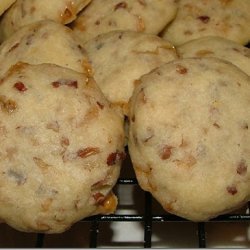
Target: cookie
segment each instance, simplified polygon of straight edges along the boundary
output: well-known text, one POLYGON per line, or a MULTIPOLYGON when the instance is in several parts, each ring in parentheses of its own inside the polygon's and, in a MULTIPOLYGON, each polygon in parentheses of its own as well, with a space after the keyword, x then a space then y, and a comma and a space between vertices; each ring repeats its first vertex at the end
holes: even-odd
POLYGON ((1 15, 16 1, 14 0, 2 0, 0 3, 0 15, 1 15))
POLYGON ((124 114, 128 114, 128 102, 132 94, 138 78, 164 63, 171 61, 177 58, 176 50, 171 44, 155 35, 140 33, 133 31, 112 31, 101 35, 100 35, 84 44, 84 48, 86 49, 93 71, 93 75, 97 83, 104 94, 109 101, 114 104, 122 107, 124 114))
POLYGON ((72 22, 76 17, 77 13, 79 12, 92 1, 90 0, 76 0, 72 1, 64 0, 28 0, 17 0, 5 14, 0 23, 0 36, 3 41, 11 35, 11 34, 20 29, 20 27, 30 24, 34 22, 48 19, 53 20, 60 23, 65 24, 72 22))
POLYGON ((171 213, 193 221, 205 221, 224 213, 234 210, 250 200, 250 157, 249 153, 250 137, 249 131, 250 117, 250 77, 232 64, 216 58, 193 58, 173 61, 158 68, 140 79, 141 83, 135 90, 131 100, 129 138, 129 151, 138 181, 141 187, 152 194, 165 210, 171 213))
POLYGON ((84 42, 91 39, 100 34, 115 30, 131 30, 139 32, 143 32, 153 34, 157 34, 175 17, 177 9, 177 4, 175 0, 128 0, 124 1, 118 0, 111 0, 107 1, 99 0, 93 0, 89 6, 85 10, 81 12, 79 16, 75 21, 72 26, 75 32, 82 40, 84 42))
POLYGON ((219 36, 236 42, 245 45, 250 41, 250 28, 249 24, 250 20, 250 1, 242 0, 201 0, 197 1, 189 0, 180 0, 179 3, 176 19, 168 26, 162 34, 163 37, 175 45, 180 45, 188 41, 206 36, 219 36))
POLYGON ((29 232, 58 233, 66 230, 75 222, 88 216, 100 213, 105 214, 114 212, 117 202, 115 195, 111 191, 117 180, 120 170, 121 162, 124 157, 123 147, 124 135, 122 118, 109 104, 93 80, 85 75, 65 68, 50 64, 31 65, 25 64, 17 64, 10 69, 1 81, 0 90, 0 137, 1 141, 0 156, 0 219, 18 230, 29 232))
POLYGON ((81 43, 73 34, 71 29, 53 21, 48 20, 44 21, 40 21, 23 27, 0 45, 0 76, 4 74, 10 67, 20 61, 32 64, 49 63, 56 64, 60 66, 70 68, 76 71, 86 73, 90 73, 91 71, 86 52, 80 44, 81 43))
POLYGON ((238 67, 250 76, 250 49, 232 41, 220 37, 216 37, 208 36, 210 37, 205 37, 193 40, 186 43, 178 47, 178 51, 181 57, 185 58, 192 57, 214 57, 229 61, 238 67))

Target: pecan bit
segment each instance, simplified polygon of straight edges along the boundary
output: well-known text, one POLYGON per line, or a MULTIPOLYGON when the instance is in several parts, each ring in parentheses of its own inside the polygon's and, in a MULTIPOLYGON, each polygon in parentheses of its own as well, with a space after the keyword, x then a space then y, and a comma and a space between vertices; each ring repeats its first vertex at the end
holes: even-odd
POLYGON ((217 123, 213 123, 213 126, 219 129, 220 127, 217 123))
POLYGON ((123 9, 127 8, 127 3, 125 2, 121 2, 117 4, 116 4, 114 8, 114 12, 115 11, 120 8, 125 8, 123 9))
POLYGON ((162 160, 166 160, 170 158, 171 157, 172 149, 174 147, 166 145, 161 149, 160 156, 162 160))
POLYGON ((227 192, 232 195, 234 195, 238 192, 235 186, 228 186, 227 188, 227 192))
POLYGON ((7 51, 10 52, 14 50, 18 47, 20 43, 19 42, 15 44, 7 51))
POLYGON ((100 153, 100 149, 98 148, 90 147, 86 147, 88 148, 81 149, 77 151, 77 156, 81 158, 86 158, 93 155, 100 153))
POLYGON ((188 71, 188 69, 181 65, 176 65, 176 72, 178 72, 180 74, 186 74, 188 71))
POLYGON ((245 175, 247 172, 248 165, 247 167, 245 160, 240 160, 242 161, 238 164, 237 169, 237 173, 240 175, 245 175))
POLYGON ((104 105, 97 101, 96 103, 99 107, 101 109, 105 108, 104 107, 104 105))
POLYGON ((103 200, 104 202, 105 197, 102 193, 98 192, 98 193, 93 194, 93 197, 96 202, 96 204, 102 204, 103 200))
POLYGON ((137 18, 137 24, 136 31, 141 32, 143 32, 145 29, 145 24, 141 16, 137 15, 134 16, 137 18))
POLYGON ((47 130, 48 129, 51 129, 55 132, 59 132, 60 126, 58 122, 57 121, 53 121, 49 123, 46 125, 47 130))
POLYGON ((21 92, 23 92, 27 90, 26 86, 21 82, 18 82, 16 83, 12 86, 21 92))
POLYGON ((210 21, 210 17, 208 16, 204 16, 206 15, 202 16, 198 16, 197 19, 198 19, 204 23, 206 24, 207 23, 210 21))
POLYGON ((37 157, 33 157, 33 160, 36 165, 40 168, 44 170, 46 170, 51 166, 45 162, 40 158, 37 157))
POLYGON ((69 146, 70 143, 68 138, 64 137, 62 137, 60 143, 62 147, 66 146, 65 147, 69 146))
POLYGON ((78 82, 75 80, 57 80, 59 81, 55 81, 50 84, 55 88, 57 88, 61 86, 61 85, 65 85, 69 87, 78 88, 78 82))
POLYGON ((116 152, 109 154, 108 158, 107 159, 107 165, 110 166, 114 165, 118 162, 124 160, 126 158, 126 154, 123 152, 116 151, 116 152))
POLYGON ((64 22, 72 18, 73 14, 67 7, 64 11, 63 15, 62 13, 61 15, 63 22, 64 22))

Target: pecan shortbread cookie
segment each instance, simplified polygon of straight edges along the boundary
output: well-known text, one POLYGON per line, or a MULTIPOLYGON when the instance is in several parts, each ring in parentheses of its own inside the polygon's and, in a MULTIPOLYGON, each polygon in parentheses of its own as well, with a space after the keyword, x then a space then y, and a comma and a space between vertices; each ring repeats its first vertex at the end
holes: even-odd
POLYGON ((10 67, 20 61, 32 64, 50 63, 69 68, 82 73, 91 74, 91 69, 87 55, 79 40, 74 36, 71 29, 53 21, 47 20, 41 21, 23 27, 0 45, 0 76, 4 74, 10 67))
POLYGON ((124 1, 120 0, 110 0, 106 1, 100 0, 93 0, 89 6, 83 11, 80 14, 73 24, 73 28, 76 33, 82 40, 84 42, 100 34, 115 30, 131 30, 139 32, 143 32, 153 34, 157 34, 176 16, 177 6, 176 0, 128 0, 124 1))
POLYGON ((244 45, 250 41, 250 1, 242 0, 200 0, 196 1, 190 0, 180 0, 176 18, 165 30, 162 35, 166 39, 175 45, 179 45, 191 40, 206 36, 220 36, 244 45))
POLYGON ((155 35, 140 33, 133 31, 111 31, 111 32, 100 35, 84 44, 84 48, 86 49, 93 71, 94 78, 108 100, 112 103, 122 107, 124 114, 128 115, 128 103, 138 79, 144 74, 148 73, 155 68, 167 62, 177 59, 176 51, 173 45, 155 35))
POLYGON ((141 83, 135 90, 131 100, 129 138, 129 150, 137 178, 141 187, 145 190, 151 192, 166 211, 193 221, 204 221, 235 209, 250 200, 250 156, 249 152, 250 138, 249 128, 250 120, 250 80, 249 76, 232 64, 216 58, 196 58, 177 60, 164 65, 141 78, 141 83))
POLYGON ((50 64, 33 65, 17 64, 10 69, 1 81, 0 88, 0 138, 1 142, 0 155, 0 220, 19 230, 30 232, 59 233, 69 228, 72 224, 85 217, 96 214, 108 214, 115 211, 117 203, 117 198, 111 191, 116 182, 119 175, 121 163, 124 157, 124 142, 123 117, 114 110, 107 101, 95 83, 93 79, 69 69, 50 64))
POLYGON ((186 43, 178 47, 178 51, 180 56, 184 58, 193 57, 213 57, 218 58, 229 61, 238 67, 250 76, 250 49, 237 43, 227 39, 221 37, 207 36, 209 37, 204 37, 193 40, 186 43))
POLYGON ((23 26, 37 21, 46 20, 53 20, 60 23, 65 24, 72 22, 76 17, 78 12, 79 12, 92 1, 90 0, 75 0, 71 1, 65 0, 17 0, 5 14, 0 23, 0 28, 1 40, 4 40, 8 37, 13 33, 18 30, 23 26))

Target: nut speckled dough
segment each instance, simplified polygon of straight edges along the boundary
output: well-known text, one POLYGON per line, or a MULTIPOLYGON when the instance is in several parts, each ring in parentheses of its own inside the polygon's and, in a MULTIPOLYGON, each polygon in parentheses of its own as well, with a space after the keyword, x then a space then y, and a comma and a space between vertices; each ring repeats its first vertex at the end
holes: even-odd
POLYGON ((129 138, 129 150, 138 181, 142 188, 152 193, 166 211, 194 221, 203 221, 235 209, 250 200, 250 156, 249 152, 250 138, 249 130, 250 118, 250 80, 249 76, 228 62, 213 58, 180 59, 164 65, 141 78, 141 84, 136 88, 131 101, 129 138))
POLYGON ((232 41, 220 37, 216 37, 210 36, 212 37, 205 37, 196 39, 188 42, 178 47, 178 51, 181 57, 185 58, 192 57, 213 57, 222 59, 231 62, 242 70, 250 76, 250 49, 232 41))
POLYGON ((205 36, 220 36, 234 41, 241 44, 247 44, 250 40, 250 1, 246 0, 200 0, 196 1, 190 0, 180 0, 179 3, 176 19, 167 27, 163 33, 163 37, 175 45, 179 45, 194 39, 205 36))
POLYGON ((121 106, 126 115, 128 112, 128 103, 136 84, 136 80, 144 74, 149 72, 162 64, 173 60, 177 58, 176 50, 171 44, 155 35, 140 33, 133 31, 111 31, 111 32, 100 35, 83 45, 86 50, 92 65, 94 77, 105 96, 112 103, 121 106))
POLYGON ((65 24, 72 22, 76 17, 77 13, 80 11, 92 1, 90 0, 75 0, 71 1, 65 0, 17 0, 5 14, 0 23, 0 30, 1 40, 4 40, 21 27, 28 24, 38 21, 45 20, 53 20, 60 23, 65 24))
POLYGON ((16 1, 14 0, 1 0, 0 3, 0 15, 1 15, 16 1))
POLYGON ((93 0, 89 6, 85 10, 81 12, 79 16, 73 24, 73 28, 77 35, 84 41, 86 41, 102 33, 105 33, 114 30, 130 30, 154 34, 158 34, 176 15, 177 7, 176 0, 125 0, 127 1, 115 0, 104 1, 102 0, 93 0))
POLYGON ((40 21, 23 27, 0 45, 0 75, 1 75, 8 70, 10 66, 15 64, 20 61, 26 62, 32 64, 47 63, 51 63, 72 69, 78 72, 89 73, 91 71, 86 52, 79 43, 81 43, 73 34, 71 29, 53 21, 45 20, 47 21, 40 21))
POLYGON ((123 148, 124 133, 122 117, 112 109, 93 80, 84 75, 68 69, 49 64, 36 65, 18 64, 11 68, 1 81, 0 90, 0 138, 1 142, 0 155, 0 219, 18 230, 35 232, 58 233, 67 229, 75 222, 87 216, 99 213, 112 213, 116 208, 117 200, 111 191, 119 175, 121 161, 124 157, 123 148))

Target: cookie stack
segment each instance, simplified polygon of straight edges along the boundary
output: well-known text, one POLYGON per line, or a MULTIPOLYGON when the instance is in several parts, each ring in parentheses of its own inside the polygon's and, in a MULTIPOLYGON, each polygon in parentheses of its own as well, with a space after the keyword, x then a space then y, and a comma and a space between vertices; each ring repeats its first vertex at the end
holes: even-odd
POLYGON ((4 12, 0 21, 0 80, 0 136, 1 140, 0 159, 0 219, 19 230, 30 232, 58 233, 64 231, 80 219, 96 214, 106 214, 115 212, 118 201, 112 190, 119 176, 122 162, 125 157, 124 148, 127 143, 135 174, 141 188, 150 192, 166 211, 193 221, 205 221, 238 208, 250 200, 250 136, 248 127, 250 123, 250 80, 249 76, 250 52, 246 45, 250 39, 250 2, 243 0, 203 0, 199 1, 183 0, 115 0, 61 1, 18 0, 4 2, 0 7, 0 13, 4 12))

